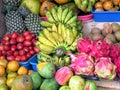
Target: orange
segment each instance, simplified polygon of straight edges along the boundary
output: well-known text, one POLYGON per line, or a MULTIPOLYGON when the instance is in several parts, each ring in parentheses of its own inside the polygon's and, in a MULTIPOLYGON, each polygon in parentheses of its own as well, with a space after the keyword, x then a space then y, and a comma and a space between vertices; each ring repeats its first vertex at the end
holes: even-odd
POLYGON ((70 1, 71 0, 54 0, 59 4, 64 4, 70 1))
POLYGON ((10 77, 12 78, 8 78, 6 82, 7 86, 11 88, 13 80, 16 78, 14 77, 10 77))
POLYGON ((35 71, 32 70, 28 70, 28 75, 29 75, 35 71))
POLYGON ((19 67, 19 63, 16 61, 10 61, 7 66, 7 70, 12 71, 17 71, 19 67))
POLYGON ((22 66, 21 65, 17 72, 19 76, 20 75, 27 75, 28 71, 26 67, 22 66))
POLYGON ((2 75, 3 77, 5 73, 5 69, 4 66, 0 65, 0 78, 2 75))

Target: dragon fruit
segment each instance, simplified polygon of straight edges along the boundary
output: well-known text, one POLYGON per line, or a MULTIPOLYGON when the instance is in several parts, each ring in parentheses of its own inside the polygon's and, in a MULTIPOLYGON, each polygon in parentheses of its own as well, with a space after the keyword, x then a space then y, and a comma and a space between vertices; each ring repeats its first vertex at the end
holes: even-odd
POLYGON ((87 38, 81 38, 77 40, 79 41, 78 42, 77 46, 78 52, 83 52, 89 54, 91 50, 92 43, 93 43, 91 39, 87 38))
POLYGON ((116 59, 114 59, 114 64, 116 65, 117 69, 118 76, 120 77, 120 56, 116 59))
POLYGON ((73 73, 71 69, 69 67, 65 66, 57 70, 56 75, 55 73, 55 78, 56 80, 59 85, 66 85, 66 84, 73 75, 73 73))
POLYGON ((90 56, 91 55, 92 56, 97 60, 99 60, 99 58, 104 57, 108 57, 109 55, 111 45, 106 42, 105 40, 101 39, 97 40, 93 43, 93 44, 91 48, 90 56))
POLYGON ((98 77, 106 79, 110 79, 110 80, 115 78, 116 76, 116 66, 111 62, 111 58, 107 57, 101 57, 99 61, 96 63, 95 68, 95 73, 98 77))
POLYGON ((120 46, 116 45, 112 45, 110 49, 109 57, 110 56, 112 60, 113 61, 118 58, 118 57, 120 54, 120 46))
POLYGON ((71 62, 70 67, 72 67, 76 75, 82 74, 87 75, 93 75, 94 65, 94 61, 92 57, 85 53, 75 54, 73 54, 69 52, 65 53, 68 55, 70 55, 71 59, 71 62))

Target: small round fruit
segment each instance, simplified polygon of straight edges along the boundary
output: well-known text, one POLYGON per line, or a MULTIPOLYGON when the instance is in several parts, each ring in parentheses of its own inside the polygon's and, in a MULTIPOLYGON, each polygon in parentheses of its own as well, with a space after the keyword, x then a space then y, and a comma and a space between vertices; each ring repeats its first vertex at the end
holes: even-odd
POLYGON ((105 1, 103 4, 104 9, 107 10, 111 10, 113 8, 113 4, 112 1, 108 0, 109 1, 105 1))
POLYGON ((0 65, 0 78, 2 75, 3 77, 5 73, 5 69, 4 66, 0 65))
POLYGON ((17 72, 19 76, 20 75, 27 75, 28 71, 28 69, 26 67, 22 66, 21 65, 17 72))
POLYGON ((103 3, 101 2, 96 2, 95 5, 95 9, 99 8, 103 8, 103 3))
POLYGON ((7 66, 7 69, 10 71, 17 71, 19 67, 19 63, 16 61, 10 61, 7 66))
POLYGON ((0 65, 4 66, 4 68, 6 68, 8 63, 9 62, 5 59, 0 59, 0 65))
POLYGON ((10 77, 12 78, 8 78, 6 82, 6 83, 9 88, 11 88, 13 80, 16 78, 14 77, 10 77))

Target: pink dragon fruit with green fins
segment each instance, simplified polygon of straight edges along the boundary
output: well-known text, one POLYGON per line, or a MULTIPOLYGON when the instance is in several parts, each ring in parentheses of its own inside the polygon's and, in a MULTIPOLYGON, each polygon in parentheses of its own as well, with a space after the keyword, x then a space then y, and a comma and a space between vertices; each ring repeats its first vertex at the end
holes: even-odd
POLYGON ((96 63, 95 67, 95 71, 94 71, 97 76, 101 78, 108 79, 112 80, 113 79, 116 77, 116 66, 111 62, 111 58, 107 57, 101 57, 97 63, 96 63))
POLYGON ((93 43, 91 39, 87 38, 80 38, 79 40, 78 38, 78 42, 77 46, 78 52, 83 52, 89 54, 91 52, 91 48, 92 44, 93 43))
POLYGON ((66 53, 68 56, 69 54, 71 58, 71 62, 70 67, 72 67, 76 75, 82 74, 87 75, 93 75, 94 67, 94 61, 92 57, 85 53, 73 54, 69 52, 66 53))
POLYGON ((96 60, 97 60, 102 57, 108 57, 109 55, 111 45, 106 42, 105 40, 101 39, 94 41, 93 46, 92 44, 90 55, 94 57, 95 59, 96 60))
POLYGON ((114 59, 114 64, 116 65, 117 69, 117 73, 120 78, 120 56, 116 59, 114 59))

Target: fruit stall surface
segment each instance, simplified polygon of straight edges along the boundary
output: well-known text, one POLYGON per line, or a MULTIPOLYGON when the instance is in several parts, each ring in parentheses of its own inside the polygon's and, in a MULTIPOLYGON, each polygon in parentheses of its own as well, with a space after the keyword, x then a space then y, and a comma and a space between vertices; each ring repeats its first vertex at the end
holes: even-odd
POLYGON ((120 0, 80 0, 34 0, 0 0, 0 89, 4 88, 14 90, 19 90, 19 83, 24 90, 48 90, 48 88, 51 90, 74 90, 72 89, 79 90, 98 90, 116 90, 120 90, 120 17, 119 13, 120 5, 120 0), (104 15, 103 17, 98 15, 104 15), (111 17, 107 16, 111 14, 111 17), (81 5, 80 1, 83 3, 81 5), (116 11, 114 15, 114 11, 116 11))

